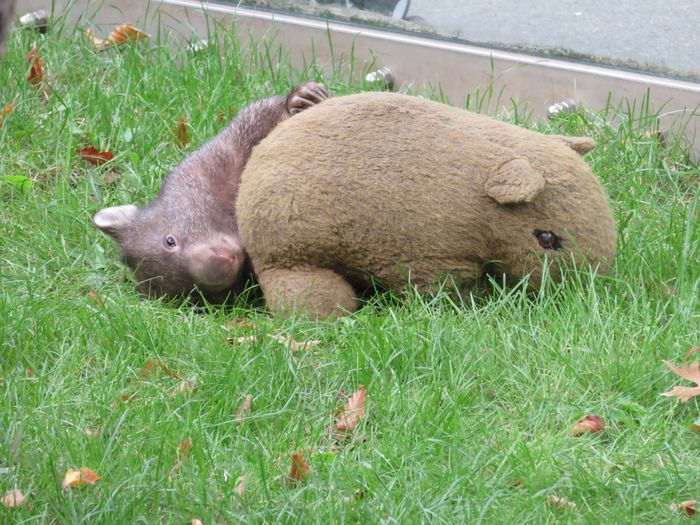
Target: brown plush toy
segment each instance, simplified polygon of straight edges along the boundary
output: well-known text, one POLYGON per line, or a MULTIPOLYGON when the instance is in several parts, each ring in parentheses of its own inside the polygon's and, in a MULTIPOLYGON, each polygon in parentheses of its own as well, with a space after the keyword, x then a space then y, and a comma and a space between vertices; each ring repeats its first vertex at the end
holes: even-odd
POLYGON ((581 156, 596 145, 591 139, 540 134, 483 116, 419 98, 389 93, 366 93, 331 99, 283 123, 256 147, 243 174, 237 205, 240 232, 270 309, 274 314, 296 309, 315 317, 336 316, 357 309, 356 290, 367 287, 373 279, 397 291, 410 283, 427 292, 436 280, 448 275, 458 287, 468 287, 487 273, 515 281, 529 276, 529 285, 538 287, 546 259, 555 278, 562 263, 591 264, 600 272, 608 271, 616 250, 616 228, 602 186, 581 156))

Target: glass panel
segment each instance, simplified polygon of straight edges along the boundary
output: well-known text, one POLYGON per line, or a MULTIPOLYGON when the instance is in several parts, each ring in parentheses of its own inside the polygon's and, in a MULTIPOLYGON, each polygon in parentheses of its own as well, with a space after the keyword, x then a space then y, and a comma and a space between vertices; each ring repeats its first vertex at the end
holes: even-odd
POLYGON ((430 36, 554 57, 558 57, 643 71, 666 76, 700 80, 700 39, 697 35, 700 24, 700 7, 697 0, 678 0, 663 3, 657 0, 621 0, 614 2, 607 0, 541 0, 535 3, 518 0, 255 0, 239 5, 278 10, 317 17, 329 18, 430 36))

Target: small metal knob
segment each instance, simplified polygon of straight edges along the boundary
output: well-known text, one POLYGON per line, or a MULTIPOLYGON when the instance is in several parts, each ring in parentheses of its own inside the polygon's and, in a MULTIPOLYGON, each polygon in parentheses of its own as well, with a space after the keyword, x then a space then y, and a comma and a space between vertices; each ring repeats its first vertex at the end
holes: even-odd
POLYGON ((371 72, 366 75, 365 79, 368 83, 375 84, 380 84, 386 87, 387 89, 392 90, 394 86, 394 77, 392 72, 390 68, 386 66, 378 70, 371 72))

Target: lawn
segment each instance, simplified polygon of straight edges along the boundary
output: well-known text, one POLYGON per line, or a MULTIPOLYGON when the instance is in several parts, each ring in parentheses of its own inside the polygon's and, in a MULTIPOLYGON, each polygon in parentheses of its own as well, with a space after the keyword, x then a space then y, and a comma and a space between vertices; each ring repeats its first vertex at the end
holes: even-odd
POLYGON ((339 64, 324 78, 314 67, 295 71, 275 48, 252 50, 232 34, 219 34, 222 44, 195 52, 146 42, 98 52, 81 32, 62 27, 45 36, 15 30, 0 69, 0 108, 15 101, 0 130, 0 495, 17 488, 26 496, 21 508, 0 507, 0 523, 213 523, 658 523, 690 520, 669 505, 699 498, 700 434, 691 427, 700 417, 697 398, 685 404, 659 394, 688 382, 672 374, 661 361, 682 363, 687 349, 700 343, 700 170, 687 158, 681 138, 656 134, 657 116, 642 103, 563 115, 548 123, 517 122, 549 132, 593 136, 599 145, 587 158, 608 192, 619 228, 618 256, 612 272, 606 277, 570 272, 562 284, 545 283, 540 293, 528 296, 521 287, 493 290, 458 305, 448 297, 380 296, 370 299, 359 312, 333 323, 271 319, 253 291, 230 308, 174 306, 138 297, 113 242, 92 226, 91 215, 105 205, 148 202, 171 167, 224 127, 229 115, 255 99, 283 93, 300 80, 320 79, 337 95, 368 87, 349 80, 352 63, 339 64), (367 388, 366 414, 345 440, 336 437, 337 413, 361 384, 367 388), (86 466, 102 478, 94 484, 61 489, 66 471, 86 466), (605 419, 605 429, 574 438, 569 429, 589 413, 605 419), (90 146, 115 154, 111 161, 95 166, 76 155, 76 150, 90 146), (36 44, 43 66, 44 79, 29 83, 27 55, 36 44), (295 452, 308 462, 311 472, 295 484, 288 479, 295 452), (253 396, 250 410, 238 415, 247 395, 253 396), (188 134, 177 133, 181 116, 188 134), (296 349, 291 341, 315 343, 296 349))

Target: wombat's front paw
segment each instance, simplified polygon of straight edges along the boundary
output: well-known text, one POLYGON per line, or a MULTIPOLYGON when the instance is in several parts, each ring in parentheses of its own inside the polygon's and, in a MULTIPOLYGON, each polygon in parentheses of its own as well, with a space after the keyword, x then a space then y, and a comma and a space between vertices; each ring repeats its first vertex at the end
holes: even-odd
POLYGON ((320 103, 330 97, 330 95, 323 84, 312 82, 305 82, 295 87, 290 93, 287 98, 286 106, 290 115, 294 115, 311 107, 320 103))

